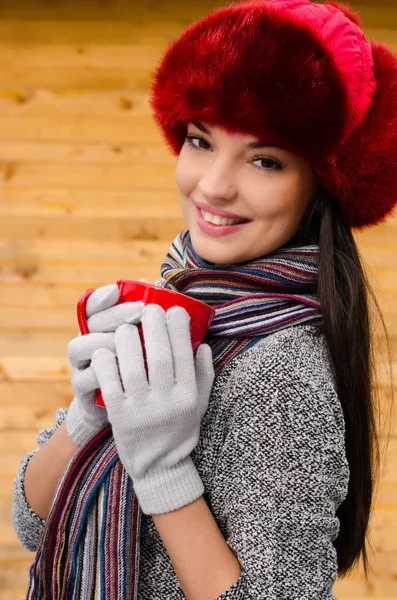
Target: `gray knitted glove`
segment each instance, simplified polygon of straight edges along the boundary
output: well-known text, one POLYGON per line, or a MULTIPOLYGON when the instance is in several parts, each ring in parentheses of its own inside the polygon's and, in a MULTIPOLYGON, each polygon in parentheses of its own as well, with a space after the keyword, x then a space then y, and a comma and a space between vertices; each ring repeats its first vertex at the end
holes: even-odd
POLYGON ((159 514, 175 510, 192 502, 204 493, 204 485, 189 455, 198 444, 201 420, 207 409, 214 377, 211 347, 202 343, 194 357, 191 343, 188 313, 182 307, 174 307, 165 312, 159 305, 151 304, 143 308, 142 321, 149 376, 146 375, 141 344, 137 327, 131 324, 123 325, 116 330, 115 339, 119 371, 114 353, 108 349, 97 350, 92 357, 92 367, 102 390, 120 459, 132 479, 142 511, 146 514, 159 514))
POLYGON ((95 373, 90 365, 91 357, 96 350, 104 347, 115 352, 114 333, 94 333, 78 336, 70 341, 68 347, 68 356, 71 368, 71 382, 75 395, 68 409, 66 420, 67 434, 79 446, 84 445, 92 437, 108 424, 107 412, 103 407, 95 405, 95 391, 99 386, 95 373))
POLYGON ((95 404, 95 390, 100 387, 90 364, 93 353, 100 348, 107 348, 115 352, 114 332, 120 324, 128 322, 136 323, 140 321, 143 306, 143 302, 131 302, 114 306, 119 298, 119 290, 117 284, 113 284, 96 289, 87 300, 86 309, 87 325, 90 333, 85 335, 80 334, 71 340, 68 346, 68 356, 71 367, 71 381, 75 394, 67 412, 66 425, 69 437, 78 445, 83 445, 104 427, 108 424, 107 410, 95 404))

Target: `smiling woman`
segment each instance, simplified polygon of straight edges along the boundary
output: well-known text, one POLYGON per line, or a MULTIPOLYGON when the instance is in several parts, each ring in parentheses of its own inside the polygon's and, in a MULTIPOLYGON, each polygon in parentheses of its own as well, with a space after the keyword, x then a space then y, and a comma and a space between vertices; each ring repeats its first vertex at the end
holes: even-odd
POLYGON ((302 600, 334 600, 334 584, 361 560, 368 575, 367 537, 378 467, 375 369, 367 280, 352 231, 386 221, 397 204, 397 106, 397 57, 384 45, 367 39, 348 6, 303 0, 250 0, 221 7, 191 25, 168 46, 152 77, 150 106, 167 144, 176 157, 175 179, 186 227, 175 236, 163 260, 156 285, 200 300, 213 308, 214 315, 203 344, 193 351, 189 315, 179 306, 177 312, 135 302, 120 303, 120 290, 113 282, 92 292, 86 306, 88 334, 71 339, 68 348, 74 397, 69 407, 58 411, 54 427, 38 433, 39 448, 23 457, 14 483, 13 524, 23 545, 37 551, 30 573, 28 600, 75 598, 114 600, 302 600), (106 411, 93 402, 98 385, 104 397, 106 411), (142 324, 147 371, 138 328, 142 324))
POLYGON ((189 123, 187 129, 186 140, 178 156, 175 175, 183 215, 190 232, 193 245, 198 253, 209 262, 224 264, 247 261, 269 253, 285 244, 295 235, 303 215, 316 190, 315 174, 308 160, 283 148, 265 146, 250 136, 228 132, 218 127, 210 128, 200 123, 189 123), (246 221, 240 225, 220 222, 216 219, 210 218, 212 214, 246 221), (261 157, 254 153, 253 148, 260 147, 263 151, 261 157), (205 131, 206 137, 198 134, 198 130, 205 131))

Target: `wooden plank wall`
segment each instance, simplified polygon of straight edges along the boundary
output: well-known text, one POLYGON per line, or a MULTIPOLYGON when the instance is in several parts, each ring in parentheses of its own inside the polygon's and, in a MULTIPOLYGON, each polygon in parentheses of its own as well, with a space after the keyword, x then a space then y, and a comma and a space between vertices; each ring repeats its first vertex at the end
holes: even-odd
MULTIPOLYGON (((146 97, 150 73, 166 44, 188 24, 221 3, 210 0, 183 2, 179 0, 144 0, 136 4, 127 0, 52 0, 21 0, 14 2, 4 0, 0 6, 0 382, 0 599, 7 600, 23 597, 27 582, 27 569, 34 556, 21 548, 12 528, 10 516, 12 482, 22 455, 35 446, 36 431, 52 423, 56 407, 68 405, 72 396, 66 354, 67 343, 77 332, 75 305, 81 291, 126 277, 154 279, 158 276, 159 266, 173 238, 185 226, 179 210, 173 171, 174 162, 152 120, 146 97)), ((384 449, 380 484, 371 529, 373 571, 368 585, 364 582, 360 569, 334 587, 337 598, 397 598, 397 440, 395 430, 388 447, 384 449)), ((392 348, 397 349, 396 310, 397 286, 397 218, 377 229, 357 236, 392 338, 392 348)), ((366 33, 397 48, 397 8, 394 0, 364 0, 354 5, 361 12, 366 33)), ((390 392, 382 347, 378 353, 378 384, 385 416, 390 392)))

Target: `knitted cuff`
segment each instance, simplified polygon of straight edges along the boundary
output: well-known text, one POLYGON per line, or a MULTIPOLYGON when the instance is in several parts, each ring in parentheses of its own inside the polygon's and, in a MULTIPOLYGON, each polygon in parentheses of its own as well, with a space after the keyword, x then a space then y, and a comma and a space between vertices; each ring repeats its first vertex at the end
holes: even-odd
POLYGON ((39 450, 39 447, 24 456, 21 462, 13 485, 12 514, 12 522, 14 530, 19 540, 24 548, 31 552, 35 552, 37 550, 44 528, 46 521, 37 515, 28 502, 25 492, 25 487, 24 482, 26 469, 31 459, 39 450))
POLYGON ((143 512, 148 515, 170 512, 191 503, 198 498, 204 493, 204 485, 200 476, 190 456, 188 456, 173 467, 159 472, 150 473, 140 480, 133 482, 135 492, 138 498, 139 504, 143 512))

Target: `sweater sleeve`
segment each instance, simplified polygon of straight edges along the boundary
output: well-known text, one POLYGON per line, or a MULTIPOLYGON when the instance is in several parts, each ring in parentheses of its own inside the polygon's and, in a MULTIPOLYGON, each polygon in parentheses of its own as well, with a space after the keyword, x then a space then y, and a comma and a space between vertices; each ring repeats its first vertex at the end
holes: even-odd
POLYGON ((241 577, 216 600, 334 600, 332 588, 337 576, 337 556, 333 543, 339 531, 339 520, 334 513, 347 495, 349 472, 345 451, 343 412, 330 379, 317 377, 315 370, 311 373, 298 371, 293 359, 286 352, 282 363, 270 359, 267 369, 261 364, 235 372, 226 392, 230 414, 216 471, 214 485, 217 491, 214 498, 226 541, 238 559, 241 567, 241 577))
POLYGON ((37 515, 30 506, 25 495, 24 482, 25 472, 31 458, 46 442, 54 433, 66 418, 67 410, 59 409, 56 413, 55 422, 53 426, 42 430, 38 433, 36 440, 39 447, 29 452, 22 458, 13 486, 12 511, 12 521, 15 532, 19 540, 24 548, 32 552, 36 551, 38 547, 44 528, 46 521, 37 515))

